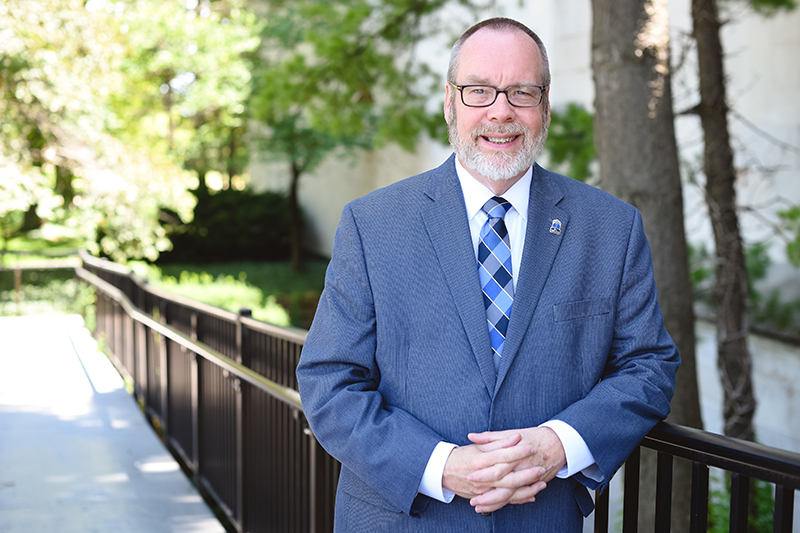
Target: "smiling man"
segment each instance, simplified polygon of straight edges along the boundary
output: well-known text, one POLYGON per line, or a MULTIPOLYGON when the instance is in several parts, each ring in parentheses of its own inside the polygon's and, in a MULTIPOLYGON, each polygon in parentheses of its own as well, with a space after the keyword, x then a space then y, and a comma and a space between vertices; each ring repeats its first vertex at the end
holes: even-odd
POLYGON ((603 192, 541 168, 535 162, 545 142, 549 123, 549 65, 543 43, 531 30, 516 21, 498 18, 481 22, 460 36, 451 54, 444 110, 455 155, 439 167, 351 202, 343 211, 321 301, 297 370, 304 411, 319 442, 343 464, 337 493, 335 527, 338 532, 579 532, 593 505, 588 490, 604 486, 653 424, 667 415, 680 356, 662 324, 648 247, 637 210, 603 192))

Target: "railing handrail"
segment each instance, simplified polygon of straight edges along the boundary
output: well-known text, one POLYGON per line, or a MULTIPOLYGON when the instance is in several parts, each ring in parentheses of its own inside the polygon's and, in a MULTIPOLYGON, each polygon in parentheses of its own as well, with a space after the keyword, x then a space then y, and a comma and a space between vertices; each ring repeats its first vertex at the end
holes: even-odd
POLYGON ((76 267, 76 274, 89 283, 98 287, 121 305, 132 319, 154 330, 184 347, 188 350, 214 363, 230 373, 296 409, 302 411, 302 404, 299 393, 293 389, 285 387, 266 378, 200 342, 193 340, 170 326, 161 323, 138 309, 122 291, 82 267, 76 267))
POLYGON ((693 428, 661 422, 643 439, 642 446, 683 458, 703 463, 708 465, 788 487, 796 490, 800 488, 800 454, 693 428))
POLYGON ((68 248, 70 249, 58 250, 51 250, 47 249, 37 250, 0 250, 0 259, 7 255, 17 255, 22 256, 27 255, 34 256, 57 257, 66 257, 78 255, 84 250, 76 248, 68 248))

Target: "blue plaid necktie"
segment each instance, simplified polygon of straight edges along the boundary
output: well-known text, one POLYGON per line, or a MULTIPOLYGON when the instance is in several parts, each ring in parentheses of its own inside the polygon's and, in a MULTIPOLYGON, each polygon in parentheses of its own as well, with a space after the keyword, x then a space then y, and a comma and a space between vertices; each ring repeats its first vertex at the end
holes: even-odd
POLYGON ((503 198, 495 196, 486 202, 482 209, 489 217, 481 230, 478 251, 479 275, 483 292, 495 368, 498 372, 513 302, 514 292, 510 243, 504 217, 512 205, 503 198))

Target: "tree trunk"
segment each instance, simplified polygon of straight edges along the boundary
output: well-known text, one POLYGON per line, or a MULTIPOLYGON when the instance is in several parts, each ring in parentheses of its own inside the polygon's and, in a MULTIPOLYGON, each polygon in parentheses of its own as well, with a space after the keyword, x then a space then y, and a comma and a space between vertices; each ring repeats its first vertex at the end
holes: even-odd
POLYGON ((302 223, 299 206, 298 195, 298 186, 302 170, 297 162, 293 161, 291 165, 291 173, 292 171, 288 203, 289 201, 290 231, 290 254, 292 266, 295 272, 300 272, 303 270, 302 255, 302 223))
POLYGON ((753 418, 756 404, 753 392, 751 374, 751 358, 747 344, 748 329, 747 306, 748 282, 742 242, 736 209, 735 171, 728 127, 722 47, 720 39, 720 24, 715 0, 692 0, 693 33, 697 43, 700 84, 700 102, 697 108, 704 133, 704 172, 706 176, 706 197, 715 238, 716 276, 714 293, 717 333, 718 361, 724 393, 725 435, 754 441, 753 418))
MULTIPOLYGON (((674 423, 702 429, 699 404, 695 356, 694 318, 686 241, 684 229, 682 192, 674 127, 669 56, 669 33, 667 0, 593 0, 592 66, 596 93, 595 141, 600 162, 603 189, 639 208, 650 244, 660 303, 666 327, 676 343, 682 358, 669 420, 674 423)), ((681 462, 676 464, 674 481, 672 531, 688 531, 690 508, 690 466, 681 462)), ((654 531, 655 473, 655 455, 643 454, 639 531, 654 531)))

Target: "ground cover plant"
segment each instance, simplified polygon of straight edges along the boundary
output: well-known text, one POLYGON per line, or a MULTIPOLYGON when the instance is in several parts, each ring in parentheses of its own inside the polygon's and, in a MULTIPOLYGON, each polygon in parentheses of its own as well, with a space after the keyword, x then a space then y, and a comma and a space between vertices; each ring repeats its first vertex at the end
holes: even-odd
POLYGON ((324 277, 327 261, 308 261, 303 272, 295 272, 289 262, 242 262, 210 263, 201 265, 186 263, 155 266, 147 263, 132 263, 128 265, 137 273, 153 285, 194 300, 235 312, 243 308, 251 309, 256 319, 280 325, 289 325, 306 329, 310 326, 324 283, 324 277))

